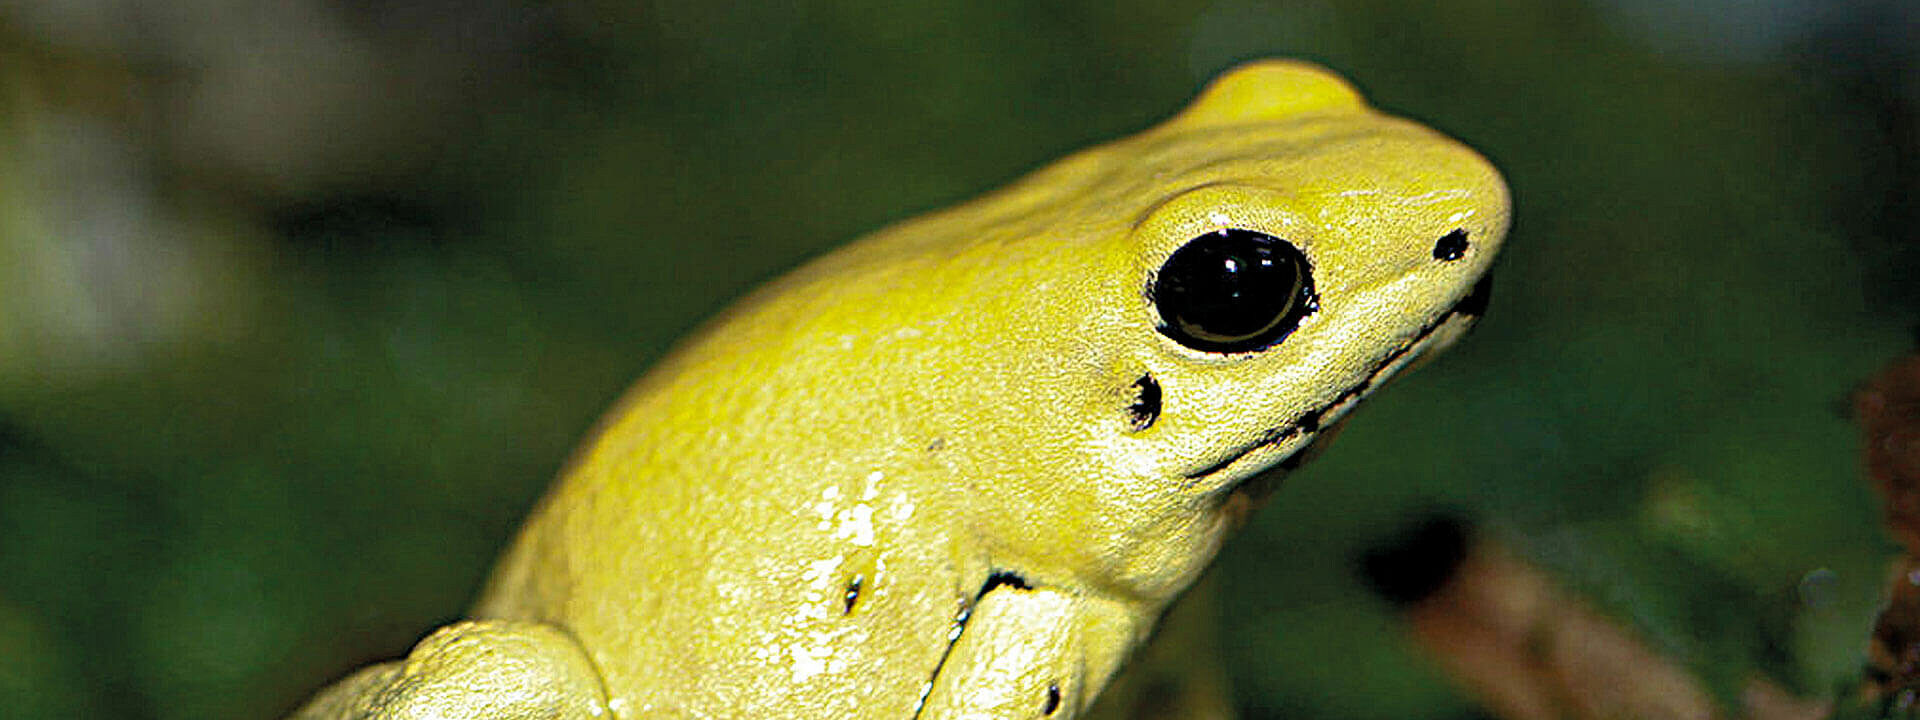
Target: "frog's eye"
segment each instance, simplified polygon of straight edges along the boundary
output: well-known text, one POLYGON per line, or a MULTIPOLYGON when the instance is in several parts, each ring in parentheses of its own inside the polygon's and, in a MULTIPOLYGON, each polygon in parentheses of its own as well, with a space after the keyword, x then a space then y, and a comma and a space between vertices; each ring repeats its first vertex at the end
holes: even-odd
POLYGON ((1199 236, 1174 252, 1156 274, 1151 296, 1161 317, 1160 332, 1183 345, 1201 351, 1227 353, 1260 350, 1285 338, 1317 305, 1308 261, 1301 251, 1284 240, 1252 230, 1225 229, 1199 236))

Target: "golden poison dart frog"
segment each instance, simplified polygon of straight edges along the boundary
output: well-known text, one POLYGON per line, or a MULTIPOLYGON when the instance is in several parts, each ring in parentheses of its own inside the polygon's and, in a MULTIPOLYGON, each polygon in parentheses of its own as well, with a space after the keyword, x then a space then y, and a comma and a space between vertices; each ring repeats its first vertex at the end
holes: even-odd
POLYGON ((886 228, 815 260, 753 293, 683 343, 627 393, 561 475, 504 555, 468 620, 438 630, 403 659, 365 669, 321 693, 297 717, 458 718, 1071 718, 1086 708, 1280 471, 1391 374, 1457 340, 1485 306, 1488 273, 1509 222, 1509 198, 1499 173, 1475 151, 1420 125, 1373 111, 1341 78, 1302 62, 1266 61, 1229 71, 1172 119, 1136 135, 1074 154, 973 201, 886 228))

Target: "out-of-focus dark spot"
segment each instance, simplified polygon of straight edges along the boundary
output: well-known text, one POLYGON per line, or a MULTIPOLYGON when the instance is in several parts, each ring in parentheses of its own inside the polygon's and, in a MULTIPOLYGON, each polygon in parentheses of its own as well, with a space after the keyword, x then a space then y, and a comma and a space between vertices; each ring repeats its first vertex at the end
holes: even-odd
POLYGON ((1466 520, 1447 514, 1439 514, 1430 517, 1398 534, 1387 543, 1367 551, 1359 561, 1368 584, 1379 594, 1395 604, 1404 606, 1419 602, 1443 587, 1465 559, 1469 546, 1471 532, 1466 520))

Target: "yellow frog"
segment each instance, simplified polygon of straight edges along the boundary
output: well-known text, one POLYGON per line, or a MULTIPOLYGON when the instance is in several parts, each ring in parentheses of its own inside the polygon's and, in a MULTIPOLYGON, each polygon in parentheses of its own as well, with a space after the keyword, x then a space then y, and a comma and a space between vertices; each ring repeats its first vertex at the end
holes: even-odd
POLYGON ((752 718, 1068 718, 1085 708, 1143 639, 1167 604, 1192 582, 1273 476, 1260 471, 1297 464, 1308 444, 1398 370, 1456 340, 1485 306, 1487 273, 1509 223, 1509 199, 1498 171, 1473 151, 1424 127, 1372 111, 1348 84, 1314 65, 1270 60, 1229 71, 1172 120, 1134 136, 1072 155, 980 199, 885 229, 806 265, 746 298, 682 345, 630 391, 563 473, 501 561, 469 620, 438 630, 403 660, 365 669, 316 697, 297 717, 752 718))

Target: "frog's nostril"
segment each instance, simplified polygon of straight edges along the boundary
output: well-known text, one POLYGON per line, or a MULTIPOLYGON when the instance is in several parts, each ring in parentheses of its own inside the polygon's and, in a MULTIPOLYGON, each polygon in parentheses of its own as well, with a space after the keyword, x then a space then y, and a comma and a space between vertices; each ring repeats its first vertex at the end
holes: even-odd
POLYGON ((1433 257, 1438 260, 1447 261, 1457 260, 1464 256, 1469 246, 1469 240, 1468 233, 1463 229, 1456 229, 1439 238, 1432 251, 1433 257))

